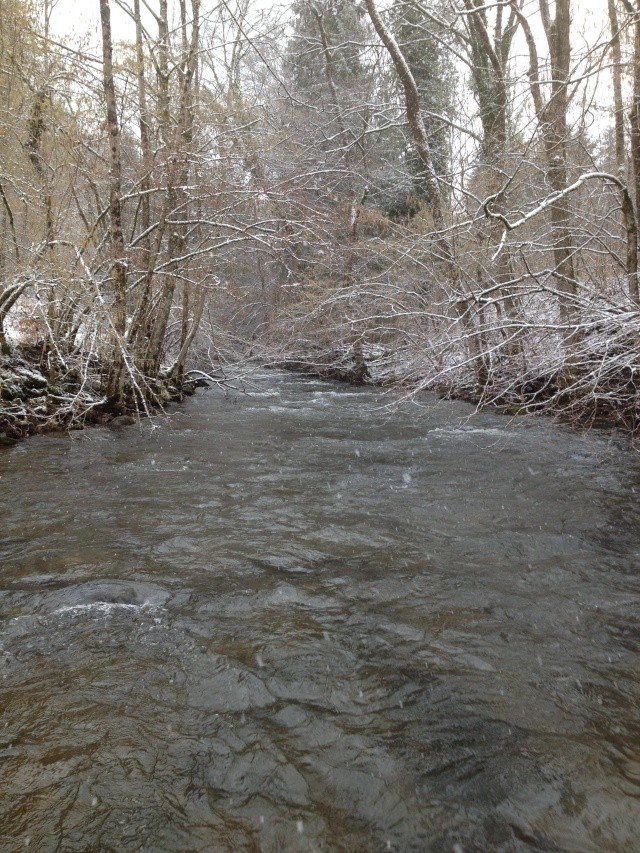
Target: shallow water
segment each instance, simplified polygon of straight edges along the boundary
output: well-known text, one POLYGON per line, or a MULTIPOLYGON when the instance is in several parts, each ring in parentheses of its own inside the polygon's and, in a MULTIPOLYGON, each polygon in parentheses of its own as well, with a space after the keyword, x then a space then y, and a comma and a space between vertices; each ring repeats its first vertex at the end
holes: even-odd
POLYGON ((379 393, 272 374, 258 379, 252 396, 205 393, 155 429, 93 430, 67 438, 38 437, 0 454, 3 511, 0 520, 0 846, 2 850, 366 851, 635 850, 640 836, 639 598, 640 459, 607 437, 571 435, 547 423, 474 416, 466 405, 424 400, 422 406, 385 411, 379 393))

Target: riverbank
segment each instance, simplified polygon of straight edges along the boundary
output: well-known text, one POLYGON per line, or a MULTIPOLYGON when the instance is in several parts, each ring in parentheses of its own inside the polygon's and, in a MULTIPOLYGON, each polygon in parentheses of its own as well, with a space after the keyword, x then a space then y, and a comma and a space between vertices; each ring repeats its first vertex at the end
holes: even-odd
POLYGON ((545 370, 534 369, 518 372, 503 364, 499 369, 489 370, 481 383, 472 372, 439 371, 430 376, 415 370, 409 370, 401 361, 390 358, 380 347, 348 347, 302 356, 298 354, 276 361, 274 367, 322 379, 396 390, 404 396, 430 391, 443 399, 459 400, 473 404, 479 409, 492 411, 509 416, 542 415, 581 431, 592 429, 617 430, 632 437, 640 433, 640 390, 631 371, 596 370, 593 364, 565 369, 548 364, 545 370))
MULTIPOLYGON (((378 347, 354 345, 312 353, 296 353, 275 358, 259 357, 258 364, 330 381, 384 388, 403 397, 424 392, 434 393, 443 399, 462 400, 483 409, 510 416, 543 415, 582 431, 594 428, 622 432, 632 437, 640 432, 640 392, 631 376, 602 376, 598 386, 578 372, 571 376, 559 370, 515 375, 506 370, 489 372, 483 385, 468 374, 426 376, 419 370, 408 370, 407 365, 378 347)), ((97 363, 62 363, 40 346, 23 345, 14 347, 10 355, 0 355, 0 445, 12 444, 30 435, 75 430, 94 424, 120 427, 134 424, 138 418, 162 411, 164 407, 194 393, 196 388, 217 380, 208 373, 193 371, 179 388, 167 379, 156 382, 143 403, 139 394, 130 393, 125 407, 116 410, 103 391, 104 369, 97 363)))
POLYGON ((103 424, 113 426, 124 426, 134 424, 137 418, 162 410, 166 404, 179 401, 193 392, 201 380, 189 380, 179 387, 167 380, 158 382, 150 391, 149 398, 141 402, 140 395, 130 394, 124 408, 114 409, 113 403, 103 392, 103 366, 97 363, 76 363, 71 359, 64 363, 38 345, 15 346, 11 353, 0 356, 0 445, 10 445, 30 435, 81 429, 90 424, 103 424))

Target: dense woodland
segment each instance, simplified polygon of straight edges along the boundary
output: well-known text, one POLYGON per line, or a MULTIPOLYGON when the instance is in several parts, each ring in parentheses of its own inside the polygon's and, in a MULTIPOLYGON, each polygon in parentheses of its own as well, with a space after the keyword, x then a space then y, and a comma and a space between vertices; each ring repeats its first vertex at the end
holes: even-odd
POLYGON ((301 0, 277 8, 252 0, 94 0, 99 29, 85 37, 63 37, 55 24, 56 0, 3 0, 0 6, 0 315, 2 425, 9 434, 157 407, 207 375, 218 382, 240 358, 399 386, 405 394, 427 389, 502 406, 507 412, 549 411, 584 425, 607 421, 632 431, 640 424, 640 290, 638 282, 638 208, 640 204, 640 1, 628 0, 301 0), (125 12, 130 25, 125 38, 111 24, 125 12))

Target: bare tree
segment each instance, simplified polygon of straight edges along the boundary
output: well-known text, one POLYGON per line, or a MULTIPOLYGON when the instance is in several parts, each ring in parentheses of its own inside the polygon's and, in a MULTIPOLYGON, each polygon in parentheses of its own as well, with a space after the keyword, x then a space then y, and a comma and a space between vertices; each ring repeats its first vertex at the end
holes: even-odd
POLYGON ((560 306, 562 321, 569 325, 575 322, 575 297, 577 293, 577 283, 574 264, 575 242, 571 228, 571 214, 568 195, 563 192, 567 186, 567 147, 569 143, 567 113, 570 95, 569 88, 571 65, 571 0, 556 0, 553 17, 548 0, 539 0, 539 9, 550 57, 550 95, 545 99, 543 92, 542 77, 537 48, 531 25, 518 6, 515 0, 511 0, 511 7, 523 27, 529 52, 529 77, 531 96, 541 129, 546 158, 546 172, 550 190, 558 197, 550 206, 553 240, 554 264, 558 290, 561 295, 560 306))
POLYGON ((100 11, 102 34, 103 83, 106 111, 106 128, 109 138, 110 160, 109 199, 110 243, 113 256, 112 265, 113 301, 114 361, 109 373, 107 388, 108 395, 113 398, 114 409, 121 409, 123 404, 124 366, 124 355, 122 348, 126 327, 127 277, 127 264, 122 221, 122 166, 120 144, 120 133, 113 73, 113 48, 109 0, 100 0, 100 11))

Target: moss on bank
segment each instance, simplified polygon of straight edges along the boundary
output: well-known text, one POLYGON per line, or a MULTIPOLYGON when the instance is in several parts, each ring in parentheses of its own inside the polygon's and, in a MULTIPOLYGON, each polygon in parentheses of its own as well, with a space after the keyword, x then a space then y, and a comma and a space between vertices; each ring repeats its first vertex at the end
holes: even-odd
POLYGON ((133 424, 139 416, 160 410, 168 403, 181 400, 186 395, 192 394, 201 381, 187 379, 179 388, 169 380, 156 380, 152 387, 145 382, 146 398, 142 400, 139 392, 130 387, 125 408, 115 409, 112 402, 103 392, 103 372, 99 364, 63 364, 39 346, 21 346, 0 357, 0 444, 11 444, 30 435, 80 429, 89 424, 108 424, 114 426, 133 424))

